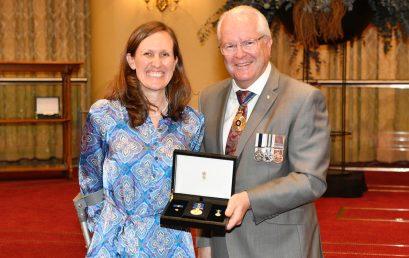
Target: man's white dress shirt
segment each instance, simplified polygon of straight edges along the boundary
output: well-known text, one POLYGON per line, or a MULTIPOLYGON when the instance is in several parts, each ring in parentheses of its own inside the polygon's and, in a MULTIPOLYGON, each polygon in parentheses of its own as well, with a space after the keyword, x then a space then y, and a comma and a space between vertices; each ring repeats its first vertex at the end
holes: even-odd
POLYGON ((242 89, 238 86, 234 80, 232 80, 232 89, 230 92, 225 114, 223 128, 223 153, 225 153, 225 149, 228 136, 230 129, 239 107, 240 106, 237 98, 236 93, 239 90, 247 90, 252 92, 256 94, 250 101, 247 106, 247 120, 248 120, 255 106, 260 95, 266 84, 270 74, 271 70, 271 64, 269 63, 261 76, 251 85, 246 89, 242 89))

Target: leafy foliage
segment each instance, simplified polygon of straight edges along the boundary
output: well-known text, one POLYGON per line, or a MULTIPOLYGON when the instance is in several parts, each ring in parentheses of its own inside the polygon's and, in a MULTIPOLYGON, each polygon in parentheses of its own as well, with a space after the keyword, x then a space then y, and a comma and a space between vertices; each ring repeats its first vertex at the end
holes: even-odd
POLYGON ((384 41, 384 51, 386 52, 390 49, 391 45, 391 40, 395 31, 398 37, 402 37, 407 39, 409 32, 409 0, 370 0, 369 3, 374 11, 374 17, 372 23, 378 30, 384 41))
MULTIPOLYGON (((371 22, 378 30, 384 41, 384 51, 386 52, 390 49, 392 37, 407 39, 409 34, 409 0, 342 0, 343 3, 346 9, 350 11, 353 9, 355 1, 367 1, 373 12, 371 22)), ((279 19, 275 19, 278 15, 279 10, 283 8, 287 10, 292 7, 298 2, 303 1, 306 3, 303 9, 303 11, 311 13, 326 12, 331 12, 331 3, 335 0, 227 0, 224 6, 217 11, 214 15, 207 20, 203 27, 199 30, 198 35, 200 42, 204 42, 213 30, 213 28, 217 23, 218 19, 223 12, 238 5, 248 5, 257 9, 265 15, 270 24, 280 21, 279 19)))

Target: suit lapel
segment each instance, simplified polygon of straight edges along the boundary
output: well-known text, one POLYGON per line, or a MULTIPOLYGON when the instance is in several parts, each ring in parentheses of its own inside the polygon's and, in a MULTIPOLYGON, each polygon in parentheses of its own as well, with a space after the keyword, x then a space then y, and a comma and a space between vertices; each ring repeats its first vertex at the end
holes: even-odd
POLYGON ((278 93, 278 89, 279 73, 277 69, 273 66, 268 80, 261 94, 258 99, 256 104, 247 122, 247 124, 239 139, 238 145, 236 151, 236 156, 240 156, 243 150, 245 145, 248 141, 250 137, 263 118, 269 111, 271 107, 274 103, 277 97, 278 93))
POLYGON ((220 154, 224 154, 223 149, 223 131, 224 119, 227 105, 230 91, 232 86, 231 80, 225 85, 220 93, 220 98, 214 98, 221 101, 216 102, 218 106, 217 106, 216 110, 218 111, 216 115, 218 114, 219 115, 217 127, 215 128, 218 128, 217 143, 217 147, 220 154))

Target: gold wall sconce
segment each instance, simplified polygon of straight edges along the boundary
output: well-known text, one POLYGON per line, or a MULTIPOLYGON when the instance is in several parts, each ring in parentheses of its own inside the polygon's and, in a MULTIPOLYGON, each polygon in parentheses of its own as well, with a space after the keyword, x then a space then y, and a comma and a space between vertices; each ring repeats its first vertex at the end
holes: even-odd
POLYGON ((148 11, 149 10, 151 10, 154 8, 153 5, 161 12, 164 12, 165 10, 174 11, 177 9, 178 5, 178 4, 180 0, 144 0, 147 6, 148 11))

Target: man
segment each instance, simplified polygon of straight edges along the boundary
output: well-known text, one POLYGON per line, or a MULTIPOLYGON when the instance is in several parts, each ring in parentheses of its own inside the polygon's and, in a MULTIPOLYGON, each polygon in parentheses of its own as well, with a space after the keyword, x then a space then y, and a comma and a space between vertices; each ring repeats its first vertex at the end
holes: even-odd
POLYGON ((232 78, 221 82, 203 91, 200 97, 199 106, 206 117, 204 148, 205 152, 224 153, 237 156, 239 160, 235 185, 235 194, 230 198, 225 214, 229 219, 225 234, 210 233, 206 236, 204 231, 198 241, 199 257, 251 257, 322 257, 319 229, 314 202, 326 191, 326 172, 329 162, 329 130, 327 113, 324 97, 317 89, 280 73, 269 61, 272 44, 272 40, 268 24, 264 16, 254 8, 246 6, 239 6, 223 14, 218 23, 217 34, 220 48, 227 69, 232 78))

